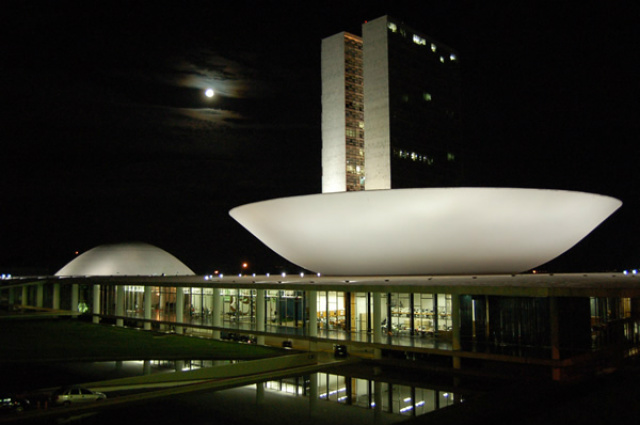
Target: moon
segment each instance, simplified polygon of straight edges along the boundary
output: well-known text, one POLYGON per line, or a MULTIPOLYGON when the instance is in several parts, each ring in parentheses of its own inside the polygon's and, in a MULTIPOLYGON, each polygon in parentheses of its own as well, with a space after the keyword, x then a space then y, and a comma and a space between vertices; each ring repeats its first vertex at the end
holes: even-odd
POLYGON ((205 95, 206 97, 211 98, 214 96, 214 90, 210 88, 208 88, 207 90, 206 88, 205 95))

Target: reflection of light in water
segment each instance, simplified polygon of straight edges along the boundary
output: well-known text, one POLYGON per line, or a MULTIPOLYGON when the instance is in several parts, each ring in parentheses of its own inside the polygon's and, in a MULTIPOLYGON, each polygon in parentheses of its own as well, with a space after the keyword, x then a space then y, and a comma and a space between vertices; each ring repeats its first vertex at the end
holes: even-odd
MULTIPOLYGON (((384 412, 399 416, 416 415, 421 415, 452 405, 456 397, 454 393, 426 388, 421 386, 415 387, 402 385, 394 386, 393 399, 388 405, 377 404, 374 400, 377 394, 372 385, 373 381, 357 378, 353 379, 351 388, 344 384, 345 376, 329 374, 318 373, 318 378, 314 380, 305 377, 302 382, 298 380, 292 381, 286 379, 278 381, 269 381, 264 384, 265 388, 284 396, 288 396, 308 398, 313 397, 314 391, 309 384, 316 382, 318 386, 316 398, 327 402, 332 401, 337 405, 344 405, 351 399, 350 405, 370 412, 375 409, 380 409, 384 412), (412 391, 412 396, 407 397, 408 390, 412 391), (324 383, 326 379, 326 387, 324 383), (440 400, 439 404, 436 400, 440 400)), ((389 384, 381 381, 381 387, 382 395, 387 394, 384 386, 389 384)))
POLYGON ((326 393, 319 395, 319 398, 325 398, 328 396, 337 394, 337 393, 346 391, 346 388, 340 388, 342 389, 335 390, 328 393, 328 394, 326 393))

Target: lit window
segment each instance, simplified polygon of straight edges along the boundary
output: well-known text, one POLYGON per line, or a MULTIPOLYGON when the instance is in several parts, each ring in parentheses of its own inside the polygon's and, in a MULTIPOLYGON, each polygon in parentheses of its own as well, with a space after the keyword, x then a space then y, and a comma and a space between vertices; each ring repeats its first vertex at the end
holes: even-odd
POLYGON ((455 159, 455 154, 454 154, 450 152, 448 152, 447 155, 447 160, 450 161, 454 161, 455 159))
POLYGON ((436 52, 437 48, 435 44, 433 43, 431 43, 431 48, 432 52, 436 52))
POLYGON ((413 41, 415 44, 422 45, 426 45, 426 40, 417 35, 414 34, 413 37, 413 41))
POLYGON ((397 25, 395 23, 391 22, 388 23, 388 28, 390 31, 395 33, 397 30, 397 25))
POLYGON ((430 102, 432 99, 432 97, 430 93, 426 92, 424 93, 423 94, 423 99, 428 102, 430 102))

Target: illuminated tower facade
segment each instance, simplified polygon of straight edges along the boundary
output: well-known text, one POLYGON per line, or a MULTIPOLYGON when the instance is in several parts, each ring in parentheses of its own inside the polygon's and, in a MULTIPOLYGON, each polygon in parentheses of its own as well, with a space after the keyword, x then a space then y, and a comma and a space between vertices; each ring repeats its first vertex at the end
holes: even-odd
POLYGON ((349 190, 457 186, 462 183, 460 96, 460 73, 458 52, 387 16, 364 23, 362 39, 350 34, 340 33, 323 40, 322 54, 323 158, 323 193, 349 190), (359 42, 357 50, 362 52, 361 68, 349 67, 345 48, 338 50, 339 40, 346 46, 348 38, 359 42), (355 173, 356 179, 349 180, 349 172, 355 173), (349 138, 353 135, 364 137, 362 144, 359 138, 349 138), (349 152, 359 154, 355 158, 348 156, 349 152), (348 74, 347 69, 362 74, 348 74), (339 68, 346 70, 338 77, 339 68), (348 117, 355 117, 349 125, 348 117), (348 183, 356 181, 357 185, 348 183))
POLYGON ((343 32, 322 40, 322 103, 323 107, 322 122, 323 145, 322 152, 323 176, 322 184, 323 192, 355 191, 364 190, 364 117, 362 51, 363 43, 360 37, 343 32))

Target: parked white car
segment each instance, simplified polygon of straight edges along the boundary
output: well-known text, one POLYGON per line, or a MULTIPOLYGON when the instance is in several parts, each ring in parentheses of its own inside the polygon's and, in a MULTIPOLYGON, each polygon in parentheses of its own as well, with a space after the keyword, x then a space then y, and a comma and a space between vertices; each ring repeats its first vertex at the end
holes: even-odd
POLYGON ((74 386, 76 387, 70 387, 62 388, 54 393, 52 399, 55 404, 62 405, 67 405, 100 401, 108 397, 103 393, 94 391, 81 387, 74 386))

